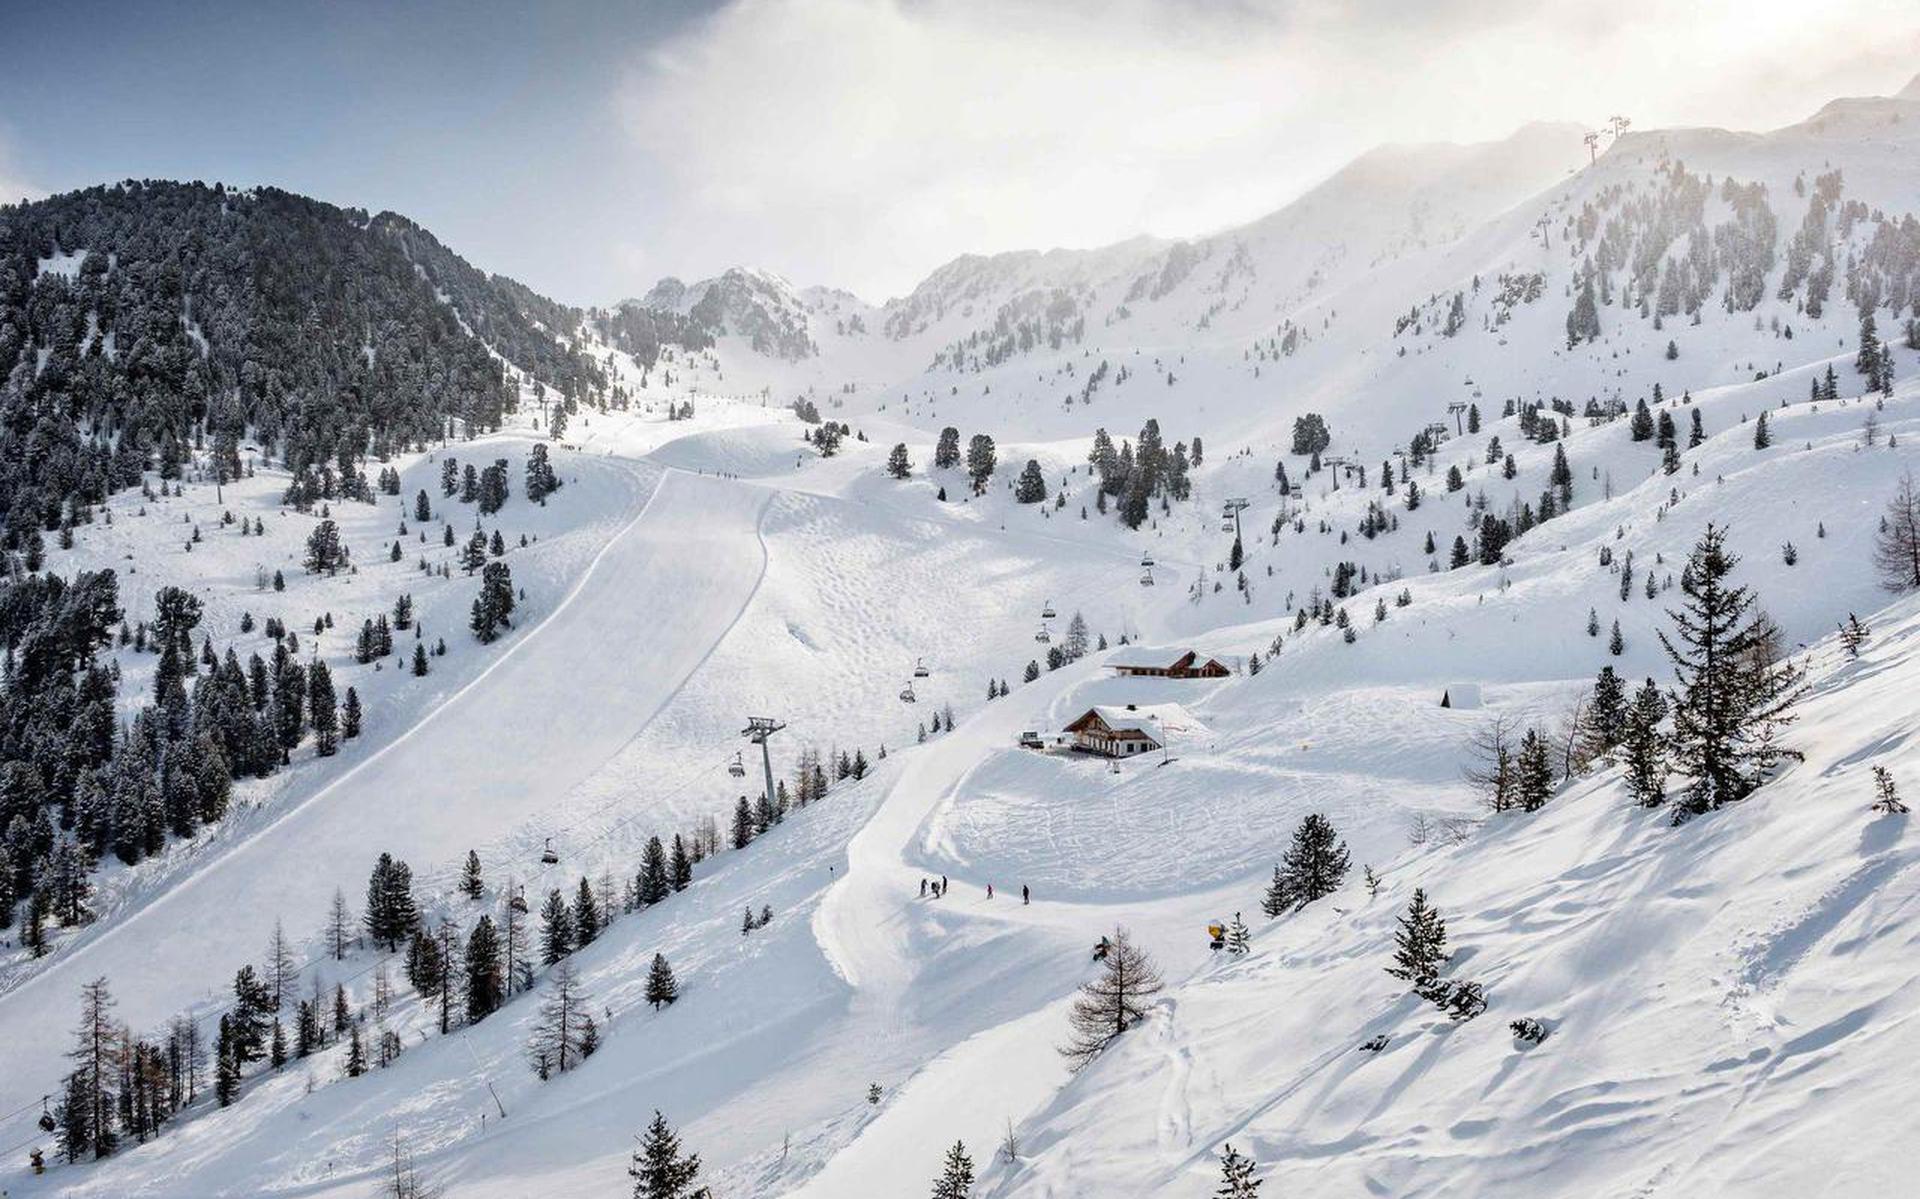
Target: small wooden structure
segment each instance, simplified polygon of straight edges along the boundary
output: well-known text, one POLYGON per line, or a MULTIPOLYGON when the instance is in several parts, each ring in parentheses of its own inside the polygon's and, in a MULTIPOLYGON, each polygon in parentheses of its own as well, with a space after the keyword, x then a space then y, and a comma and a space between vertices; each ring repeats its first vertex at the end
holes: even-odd
POLYGON ((1120 649, 1109 656, 1105 664, 1124 677, 1161 677, 1175 679, 1211 679, 1229 677, 1231 669, 1216 658, 1200 656, 1195 650, 1182 648, 1148 648, 1129 646, 1120 649))

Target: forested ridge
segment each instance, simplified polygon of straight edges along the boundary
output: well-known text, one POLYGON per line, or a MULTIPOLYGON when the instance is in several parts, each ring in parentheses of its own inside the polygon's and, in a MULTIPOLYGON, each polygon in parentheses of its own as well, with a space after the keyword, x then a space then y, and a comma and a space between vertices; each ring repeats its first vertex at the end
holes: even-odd
POLYGON ((18 548, 30 528, 56 529, 115 489, 135 484, 146 466, 176 474, 188 447, 208 445, 238 468, 237 443, 250 438, 293 468, 363 459, 442 435, 455 420, 463 432, 494 428, 516 402, 507 363, 578 402, 595 398, 607 387, 602 369, 570 342, 582 314, 501 277, 483 275, 406 217, 345 209, 276 189, 232 190, 218 184, 127 181, 0 209, 0 518, 9 548, 18 548))

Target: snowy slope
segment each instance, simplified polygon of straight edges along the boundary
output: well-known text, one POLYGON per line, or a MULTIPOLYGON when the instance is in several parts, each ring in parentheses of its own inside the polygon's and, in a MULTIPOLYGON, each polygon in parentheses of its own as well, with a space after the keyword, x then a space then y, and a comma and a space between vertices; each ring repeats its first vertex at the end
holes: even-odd
MULTIPOLYGON (((105 973, 137 1026, 220 1007, 223 980, 259 953, 276 914, 307 941, 336 885, 354 899, 380 849, 409 859, 429 911, 469 924, 522 880, 530 893, 633 871, 641 841, 726 812, 742 789, 724 770, 747 714, 778 714, 777 772, 806 744, 889 754, 653 911, 623 916, 577 960, 607 1039, 580 1071, 540 1084, 523 1059, 538 994, 444 1039, 403 983, 390 1021, 409 1048, 392 1068, 343 1080, 337 1050, 254 1081, 231 1110, 201 1105, 150 1145, 32 1181, 0 1161, 0 1184, 22 1194, 366 1194, 398 1128, 429 1174, 463 1196, 619 1194, 632 1132, 659 1106, 701 1154, 722 1195, 922 1192, 943 1146, 963 1137, 984 1166, 1011 1125, 1022 1160, 993 1166, 981 1194, 1210 1194, 1223 1140, 1255 1154, 1280 1190, 1404 1193, 1856 1193, 1893 1188, 1900 1129, 1839 1164, 1822 1138, 1911 1105, 1878 1063, 1908 1054, 1911 866, 1899 824, 1865 817, 1867 763, 1904 764, 1920 625, 1910 600, 1886 610, 1868 562, 1875 517, 1920 446, 1919 363, 1901 347, 1893 398, 1863 397, 1844 298, 1813 319, 1792 299, 1653 324, 1615 302, 1596 341, 1566 348, 1574 258, 1563 232, 1588 204, 1653 188, 1664 163, 1767 183, 1784 245, 1805 211, 1794 180, 1841 166, 1847 197, 1903 213, 1915 192, 1912 99, 1845 101, 1786 131, 1634 133, 1569 178, 1568 130, 1535 126, 1494 147, 1379 151, 1269 220, 1198 243, 963 259, 884 308, 755 273, 647 301, 726 309, 713 351, 668 353, 651 373, 587 338, 636 407, 575 416, 558 457, 569 478, 525 551, 538 618, 493 652, 457 646, 430 705, 390 701, 363 751, 280 775, 236 821, 110 892, 108 917, 0 992, 1 1114, 51 1090, 79 982, 105 973), (1578 781, 1539 815, 1487 818, 1459 779, 1481 712, 1437 706, 1449 684, 1481 683, 1491 710, 1551 724, 1602 664, 1663 679, 1664 586, 1707 521, 1723 523, 1768 611, 1815 665, 1817 689, 1791 739, 1810 756, 1747 805, 1680 830, 1626 807, 1611 772, 1578 781), (1574 508, 1513 542, 1504 565, 1445 570, 1452 538, 1546 490, 1555 447, 1528 442, 1504 400, 1649 400, 1657 382, 1684 441, 1695 412, 1706 436, 1670 477, 1623 420, 1567 422, 1574 508), (1207 920, 1254 910, 1273 855, 1305 812, 1321 810, 1386 881, 1260 931, 1252 957, 1228 964, 1206 949, 1207 920), (1054 1052, 1092 940, 1122 922, 1157 956, 1171 987, 1149 1023, 1076 1078, 1054 1052), (1128 437, 1147 416, 1208 447, 1194 493, 1133 532, 1095 511, 1085 447, 1096 424, 1128 437), (1429 888, 1493 1010, 1459 1028, 1417 1009, 1382 972, 1394 916, 1415 884, 1429 888), (1022 684, 1044 606, 1108 636, 1187 644, 1262 672, 1214 682, 1117 681, 1096 655, 1022 684), (1021 730, 1055 730, 1093 703, 1181 703, 1170 753, 1124 764, 1016 749, 1021 730), (936 358, 1025 296, 1062 290, 1085 333, 987 365, 936 358), (926 465, 942 424, 996 435, 1002 467, 984 496, 926 465), (1377 469, 1430 421, 1450 426, 1410 510, 1377 469), (1293 418, 1320 410, 1367 484, 1286 454, 1293 418), (867 436, 822 459, 783 405, 802 394, 867 436), (1295 620, 1347 561, 1367 572, 1344 606, 1358 635, 1295 620), (815 351, 787 357, 752 347, 754 321, 784 312, 815 351), (1247 496, 1245 583, 1226 567, 1219 501, 1247 496), (672 958, 685 997, 657 1014, 639 996, 654 951, 672 958), (1852 610, 1877 629, 1865 659, 1842 665, 1826 634, 1852 610), (1007 485, 1030 456, 1065 504, 1015 505, 1007 485), (489 894, 477 905, 450 892, 467 847, 487 862, 489 894), (1540 273, 1540 294, 1497 315, 1498 276, 1540 273), (1545 1046, 1518 1051, 1504 1025, 1522 1014, 1553 1023, 1545 1046), (1483 429, 1454 434, 1450 399, 1478 403, 1483 429), (880 469, 894 440, 919 464, 904 483, 880 469), (1432 324, 1458 290, 1468 319, 1453 337, 1432 324), (916 743, 931 714, 951 704, 960 728, 916 743), (1587 631, 1589 609, 1625 641, 1618 659, 1587 631), (743 937, 739 912, 766 904, 773 924, 743 937), (1830 363, 1842 398, 1806 400, 1830 363), (1486 456, 1493 437, 1515 458, 1511 480, 1486 456), (1755 450, 1752 420, 1765 409, 1775 444, 1755 450), (1129 373, 1083 390, 1103 357, 1129 373), (925 900, 919 880, 945 875, 953 893, 925 900), (1360 532, 1374 503, 1397 527, 1360 532), (918 659, 917 703, 898 698, 918 659)), ((75 562, 136 553, 146 594, 163 538, 128 518, 75 562)), ((232 627, 252 570, 238 559, 214 573, 209 626, 232 627)), ((367 1000, 381 956, 366 949, 308 972, 367 1000)), ((454 585, 428 619, 455 631, 468 588, 454 585)), ((406 562, 358 599, 371 612, 405 582, 406 562)), ((405 462, 405 496, 436 469, 405 462)), ((390 514, 348 532, 376 545, 390 514)), ((32 1136, 15 1116, 0 1145, 32 1136)))

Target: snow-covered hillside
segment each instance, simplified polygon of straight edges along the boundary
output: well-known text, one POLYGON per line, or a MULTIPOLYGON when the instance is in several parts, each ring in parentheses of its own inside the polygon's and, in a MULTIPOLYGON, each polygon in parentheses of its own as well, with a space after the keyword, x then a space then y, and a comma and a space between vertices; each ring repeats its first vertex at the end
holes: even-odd
MULTIPOLYGON (((1382 148, 1264 220, 1202 240, 962 257, 884 306, 748 269, 654 290, 561 334, 608 381, 614 403, 576 403, 556 438, 551 393, 509 362, 521 403, 500 434, 392 454, 399 494, 332 506, 357 569, 308 576, 298 562, 319 514, 285 510, 278 462, 224 485, 190 468, 177 496, 121 492, 45 569, 119 568, 130 621, 166 582, 194 590, 216 654, 273 651, 257 621, 278 617, 365 702, 365 730, 339 753, 237 784, 229 816, 95 881, 91 924, 54 923, 48 957, 0 947, 0 1186, 15 1194, 365 1196, 384 1184, 398 1139, 423 1175, 458 1196, 623 1194, 633 1135, 662 1110, 720 1196, 922 1194, 957 1139, 979 1167, 976 1196, 1213 1195, 1226 1143, 1255 1158, 1269 1194, 1895 1194, 1912 1096, 1895 1063, 1911 1057, 1914 855, 1906 819, 1869 812, 1876 765, 1913 793, 1920 610, 1875 573, 1881 514, 1920 458, 1919 92, 1840 102, 1786 130, 1629 132, 1588 163, 1576 129, 1537 124, 1488 146, 1382 148), (1803 754, 1746 801, 1680 825, 1631 801, 1617 762, 1574 773, 1538 812, 1490 811, 1465 775, 1493 721, 1562 740, 1601 668, 1666 685, 1682 563, 1712 523, 1811 686, 1783 742, 1803 754), (82 985, 105 977, 133 1035, 156 1038, 187 1014, 207 1039, 279 924, 301 965, 291 993, 329 1011, 339 986, 356 1029, 277 1066, 250 1064, 229 1107, 201 1093, 147 1143, 31 1175, 43 1094, 59 1105, 82 985), (472 1023, 406 982, 407 947, 327 944, 336 889, 358 917, 378 854, 407 861, 426 928, 540 921, 547 896, 597 895, 606 927, 472 1023), (1059 1053, 1094 942, 1123 925, 1166 979, 1140 1023, 1075 1074, 1059 1053), (1455 1022, 1384 972, 1415 886, 1446 916, 1454 976, 1484 985, 1486 1013, 1455 1022), (1331 819, 1354 867, 1337 892, 1279 920, 1258 911, 1273 864, 1307 813, 1331 819), (1133 528, 1088 461, 1096 428, 1133 451, 1163 437, 1192 494, 1144 496, 1133 528), (475 641, 460 545, 477 518, 525 594, 505 640, 475 641), (586 994, 598 1050, 542 1080, 528 1055, 563 972, 586 994), (444 654, 417 678, 400 658, 355 663, 354 630, 403 594, 444 654), (1148 713, 1165 749, 1114 761, 1048 744, 1085 711, 1148 713), (713 835, 687 886, 648 907, 631 904, 649 839, 713 835), (1221 679, 1122 678, 1107 663, 1120 642, 1193 648, 1229 666, 1221 679), (513 465, 509 503, 483 520, 438 490, 443 458, 513 465), (768 748, 790 811, 736 839, 732 814, 762 791, 750 717, 784 722, 768 748), (998 465, 979 485, 935 459, 943 426, 993 437, 998 465), (531 505, 517 473, 534 444, 547 444, 565 486, 531 505), (1245 956, 1212 949, 1207 925, 1241 915, 1254 930, 1245 956), (829 787, 800 805, 802 752, 821 754, 829 787), (348 1070, 352 1042, 404 1050, 381 1068, 348 1070), (1861 306, 1876 312, 1885 354, 1860 363, 1861 306), (1293 453, 1297 419, 1323 416, 1329 443, 1293 453), (678 999, 649 1001, 656 953, 672 963, 678 999), (1857 659, 1833 635, 1851 613, 1872 629, 1857 659), (483 866, 476 894, 459 889, 470 849, 483 866), (1092 646, 1064 653, 1076 613, 1092 646), (1040 501, 1015 490, 1031 459, 1040 501)), ((115 647, 130 698, 152 691, 155 654, 115 647)))

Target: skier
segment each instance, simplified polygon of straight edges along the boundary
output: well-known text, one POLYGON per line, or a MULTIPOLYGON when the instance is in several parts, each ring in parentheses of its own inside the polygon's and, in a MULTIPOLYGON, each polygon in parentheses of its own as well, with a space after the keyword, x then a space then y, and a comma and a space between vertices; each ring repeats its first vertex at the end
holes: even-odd
POLYGON ((928 887, 926 878, 922 877, 920 881, 920 898, 926 898, 928 887))
POLYGON ((986 896, 990 901, 993 896, 993 887, 991 883, 988 883, 986 889, 986 896))
POLYGON ((1021 890, 1023 905, 1030 904, 1030 894, 1029 887, 1024 883, 1021 890))

